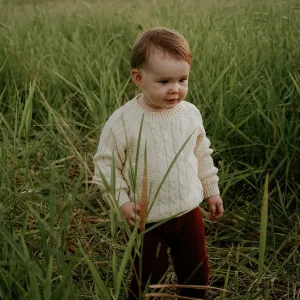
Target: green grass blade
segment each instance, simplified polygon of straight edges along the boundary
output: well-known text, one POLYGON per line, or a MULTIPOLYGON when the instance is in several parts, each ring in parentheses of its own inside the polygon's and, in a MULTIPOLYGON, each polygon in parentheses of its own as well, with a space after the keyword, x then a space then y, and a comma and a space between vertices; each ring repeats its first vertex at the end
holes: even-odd
POLYGON ((28 96, 26 100, 25 101, 25 105, 23 111, 19 128, 18 133, 18 138, 20 138, 22 133, 22 131, 24 128, 25 126, 25 135, 28 140, 30 128, 31 126, 32 116, 33 96, 35 91, 36 81, 36 77, 33 82, 33 84, 30 84, 28 96))
POLYGON ((137 148, 135 161, 135 165, 134 180, 134 184, 133 189, 135 195, 136 182, 138 169, 139 160, 140 148, 141 141, 142 131, 144 120, 144 114, 143 114, 140 126, 138 138, 137 148))
POLYGON ((98 271, 92 262, 84 251, 82 247, 80 245, 80 251, 82 254, 84 258, 84 259, 88 266, 91 272, 93 280, 95 287, 96 294, 101 300, 108 299, 106 300, 110 299, 110 297, 105 284, 103 280, 102 280, 98 271))
POLYGON ((116 252, 114 249, 112 256, 112 269, 113 279, 113 283, 114 287, 117 287, 118 281, 118 276, 119 276, 117 268, 117 259, 116 252))
POLYGON ((52 282, 53 264, 53 255, 50 255, 49 258, 48 264, 47 275, 44 290, 44 299, 47 300, 51 300, 51 292, 52 282))
POLYGON ((118 299, 120 292, 121 285, 122 281, 122 279, 124 276, 126 268, 126 266, 131 256, 131 252, 137 237, 138 231, 138 226, 136 225, 131 234, 124 253, 120 266, 117 282, 117 286, 115 288, 115 292, 114 296, 118 299))
MULTIPOLYGON (((4 124, 10 134, 13 139, 15 138, 15 136, 14 132, 6 119, 2 113, 0 111, 0 119, 4 124)), ((1 122, 0 124, 1 126, 1 122)))
POLYGON ((30 298, 36 300, 41 300, 41 296, 38 282, 37 280, 36 271, 38 271, 33 264, 33 262, 30 257, 29 254, 23 235, 21 235, 20 238, 21 238, 21 242, 23 247, 24 255, 26 259, 26 264, 29 266, 27 270, 29 275, 30 282, 29 291, 30 298))
POLYGON ((13 238, 12 236, 2 224, 0 224, 0 233, 10 245, 11 247, 22 260, 22 261, 26 261, 26 258, 23 253, 20 247, 13 238))
POLYGON ((265 181, 263 198, 262 203, 261 211, 260 228, 259 252, 258 276, 258 285, 261 282, 264 265, 265 256, 266 242, 267 233, 268 215, 268 192, 269 174, 267 173, 265 181))

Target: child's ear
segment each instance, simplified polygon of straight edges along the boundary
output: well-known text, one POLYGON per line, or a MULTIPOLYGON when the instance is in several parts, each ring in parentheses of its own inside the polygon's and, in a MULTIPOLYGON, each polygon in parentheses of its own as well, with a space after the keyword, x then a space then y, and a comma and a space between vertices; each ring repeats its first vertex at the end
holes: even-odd
POLYGON ((132 69, 131 72, 131 76, 134 83, 140 88, 142 88, 142 74, 140 70, 136 69, 132 69))

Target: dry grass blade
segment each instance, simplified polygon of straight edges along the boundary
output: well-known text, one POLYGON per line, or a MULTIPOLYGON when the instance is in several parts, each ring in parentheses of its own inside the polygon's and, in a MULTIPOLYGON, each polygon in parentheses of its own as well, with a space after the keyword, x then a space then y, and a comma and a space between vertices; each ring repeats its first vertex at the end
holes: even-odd
POLYGON ((197 285, 189 285, 171 284, 152 284, 154 285, 150 285, 149 288, 154 288, 152 289, 161 288, 185 288, 202 289, 212 289, 224 292, 229 292, 225 289, 219 288, 211 286, 197 285))
POLYGON ((199 298, 194 298, 183 296, 167 294, 168 293, 149 293, 145 295, 145 299, 149 299, 151 297, 166 297, 168 299, 179 299, 196 300, 202 300, 199 298))

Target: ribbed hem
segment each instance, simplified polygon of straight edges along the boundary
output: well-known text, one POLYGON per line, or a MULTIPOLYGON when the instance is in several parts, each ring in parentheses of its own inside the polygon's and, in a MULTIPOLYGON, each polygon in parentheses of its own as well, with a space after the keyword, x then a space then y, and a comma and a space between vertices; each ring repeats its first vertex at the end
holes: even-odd
POLYGON ((121 190, 120 193, 117 193, 117 197, 119 206, 120 207, 125 204, 125 203, 130 202, 129 196, 128 195, 126 191, 125 190, 121 190))
POLYGON ((141 107, 137 100, 142 94, 139 94, 126 104, 130 105, 130 111, 135 114, 140 116, 144 115, 144 120, 146 120, 149 122, 163 122, 179 116, 182 112, 184 108, 184 101, 181 102, 177 105, 174 108, 158 112, 150 112, 141 107))
POLYGON ((217 195, 221 195, 220 194, 219 188, 217 183, 213 183, 211 184, 207 184, 203 186, 203 189, 204 199, 206 199, 213 196, 217 195))

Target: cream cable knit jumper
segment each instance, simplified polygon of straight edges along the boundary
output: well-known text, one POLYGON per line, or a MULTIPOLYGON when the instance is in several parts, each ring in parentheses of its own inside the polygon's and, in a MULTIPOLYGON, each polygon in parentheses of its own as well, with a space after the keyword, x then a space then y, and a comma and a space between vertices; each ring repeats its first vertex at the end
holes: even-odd
POLYGON ((149 112, 143 109, 137 102, 138 95, 113 113, 103 128, 97 152, 94 157, 95 171, 93 181, 99 184, 101 189, 105 193, 99 170, 103 173, 109 184, 111 175, 112 155, 114 154, 116 170, 116 182, 117 196, 120 207, 127 202, 134 200, 134 193, 131 183, 131 173, 136 169, 135 161, 137 150, 139 132, 143 115, 144 119, 142 130, 137 173, 135 198, 138 204, 141 197, 143 177, 145 144, 147 148, 148 201, 150 205, 162 180, 174 158, 186 140, 191 136, 189 140, 180 154, 167 177, 148 215, 147 222, 156 222, 170 217, 174 215, 189 211, 197 207, 202 200, 214 195, 219 195, 217 170, 214 166, 211 156, 210 142, 206 136, 201 115, 198 109, 191 103, 183 101, 172 109, 160 112, 149 112))

